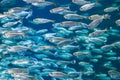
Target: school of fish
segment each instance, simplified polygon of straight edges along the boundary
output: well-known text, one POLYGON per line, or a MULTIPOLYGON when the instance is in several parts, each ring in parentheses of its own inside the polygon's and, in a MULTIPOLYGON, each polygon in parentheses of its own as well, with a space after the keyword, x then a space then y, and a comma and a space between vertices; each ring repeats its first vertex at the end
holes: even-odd
POLYGON ((64 4, 59 3, 59 0, 44 0, 18 0, 26 4, 23 6, 13 6, 17 0, 4 0, 0 0, 0 6, 1 12, 3 8, 3 10, 0 14, 0 80, 120 80, 120 13, 119 8, 120 10, 119 0, 113 0, 112 6, 104 6, 107 0, 61 0, 64 4), (112 21, 115 16, 117 16, 114 21, 112 21), (65 1, 70 1, 67 3, 63 1, 65 1), (44 16, 38 16, 42 14, 44 16), (111 23, 114 24, 115 25, 111 25, 111 23), (74 9, 72 8, 74 5, 74 9))

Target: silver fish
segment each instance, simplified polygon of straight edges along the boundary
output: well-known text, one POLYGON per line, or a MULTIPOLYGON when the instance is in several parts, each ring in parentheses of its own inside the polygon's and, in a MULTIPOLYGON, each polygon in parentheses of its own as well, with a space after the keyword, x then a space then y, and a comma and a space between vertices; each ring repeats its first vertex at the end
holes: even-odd
POLYGON ((109 70, 108 72, 109 76, 113 79, 119 80, 120 78, 120 72, 113 70, 109 70))

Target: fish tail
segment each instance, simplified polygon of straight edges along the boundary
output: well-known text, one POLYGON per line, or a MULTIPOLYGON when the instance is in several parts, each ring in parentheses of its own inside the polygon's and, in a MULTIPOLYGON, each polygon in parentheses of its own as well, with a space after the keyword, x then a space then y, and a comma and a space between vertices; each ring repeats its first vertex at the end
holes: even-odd
POLYGON ((52 23, 55 23, 55 20, 51 20, 52 23))
POLYGON ((117 7, 117 11, 119 11, 119 7, 117 7))

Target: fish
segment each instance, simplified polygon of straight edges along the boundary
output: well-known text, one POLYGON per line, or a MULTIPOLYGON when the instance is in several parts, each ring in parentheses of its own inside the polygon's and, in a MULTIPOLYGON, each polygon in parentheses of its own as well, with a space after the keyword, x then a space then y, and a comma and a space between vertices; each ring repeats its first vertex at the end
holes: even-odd
POLYGON ((13 39, 14 38, 19 38, 17 37, 21 38, 24 37, 26 33, 19 31, 9 31, 4 33, 3 34, 3 38, 13 39))
POLYGON ((111 1, 97 0, 57 0, 21 0, 23 1, 17 0, 1 0, 0 3, 0 80, 48 80, 46 79, 53 80, 113 80, 119 80, 120 76, 119 68, 118 66, 120 62, 119 52, 120 46, 120 40, 119 42, 120 37, 119 32, 120 34, 119 27, 120 23, 119 16, 119 3, 115 1, 111 1))
POLYGON ((112 43, 111 46, 113 46, 115 48, 120 48, 120 42, 118 41, 119 42, 112 43))
POLYGON ((51 72, 48 74, 52 77, 58 78, 62 78, 71 77, 69 75, 62 72, 51 72))
POLYGON ((91 56, 91 53, 86 51, 79 51, 75 52, 72 54, 80 60, 82 60, 91 56))
POLYGON ((101 35, 108 31, 109 30, 105 29, 103 30, 97 30, 89 34, 89 36, 94 37, 100 36, 101 35))
POLYGON ((90 1, 82 0, 72 0, 73 3, 79 5, 83 5, 91 3, 90 1))
POLYGON ((61 12, 65 11, 66 10, 70 10, 70 7, 68 6, 66 7, 57 7, 50 10, 50 13, 59 14, 61 12))
POLYGON ((87 11, 91 9, 97 5, 99 3, 97 2, 93 3, 89 3, 85 4, 80 7, 80 11, 87 11))
POLYGON ((31 0, 23 0, 24 2, 29 3, 41 2, 45 2, 45 0, 33 0, 35 1, 31 0))
POLYGON ((108 72, 109 76, 113 79, 120 79, 120 72, 115 70, 109 70, 108 72))
POLYGON ((105 8, 104 11, 105 12, 110 12, 119 11, 119 7, 107 7, 109 8, 105 8))
POLYGON ((24 46, 17 45, 15 46, 10 46, 6 49, 10 52, 15 52, 13 53, 17 52, 17 53, 29 50, 29 48, 24 46))
POLYGON ((112 50, 113 46, 111 45, 105 45, 101 47, 101 50, 105 51, 109 51, 112 50))
POLYGON ((52 2, 47 1, 43 1, 41 2, 36 2, 32 3, 32 5, 38 7, 40 9, 44 8, 48 6, 52 5, 56 6, 56 4, 52 2))
POLYGON ((34 64, 34 61, 31 60, 19 59, 14 61, 10 64, 17 66, 24 66, 22 67, 26 66, 29 66, 34 64))
POLYGON ((5 72, 10 74, 15 73, 27 73, 25 74, 29 73, 29 69, 17 68, 13 68, 9 69, 5 72))
POLYGON ((0 19, 6 17, 8 15, 2 14, 0 14, 0 19))
POLYGON ((61 41, 61 40, 65 40, 67 38, 59 37, 53 37, 49 39, 49 42, 53 43, 57 43, 61 41))
POLYGON ((36 18, 34 19, 32 20, 34 21, 30 21, 31 23, 36 24, 41 24, 50 23, 50 22, 54 23, 56 21, 52 20, 43 18, 36 18))
POLYGON ((120 26, 120 19, 119 19, 114 22, 119 26, 120 26))
POLYGON ((108 14, 98 15, 100 14, 95 14, 87 17, 89 18, 87 19, 94 20, 101 18, 106 19, 110 19, 111 16, 108 14))
POLYGON ((67 27, 76 26, 81 24, 81 22, 69 21, 63 21, 65 22, 61 22, 60 25, 60 26, 67 27))
POLYGON ((18 24, 19 22, 21 25, 22 21, 20 20, 19 20, 15 22, 9 22, 2 25, 2 27, 6 27, 4 28, 8 27, 12 27, 18 24))
POLYGON ((91 22, 88 26, 89 29, 92 29, 98 26, 99 26, 100 22, 101 24, 103 20, 103 18, 98 18, 100 19, 96 19, 91 22))
POLYGON ((76 42, 75 41, 70 39, 66 39, 64 40, 63 40, 58 43, 57 44, 58 47, 61 47, 68 44, 76 42))
POLYGON ((116 70, 116 69, 111 62, 112 61, 108 61, 104 63, 103 66, 104 67, 108 69, 116 70))
POLYGON ((64 18, 68 20, 75 20, 86 19, 86 16, 84 16, 76 14, 66 14, 65 16, 64 14, 64 18))

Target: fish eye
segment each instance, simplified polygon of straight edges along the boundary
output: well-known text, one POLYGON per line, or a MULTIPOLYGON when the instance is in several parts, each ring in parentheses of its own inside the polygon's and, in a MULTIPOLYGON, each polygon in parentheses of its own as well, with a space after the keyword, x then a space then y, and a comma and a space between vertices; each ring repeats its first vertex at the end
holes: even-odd
POLYGON ((81 10, 83 10, 82 6, 80 9, 81 10))

